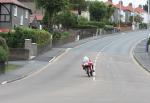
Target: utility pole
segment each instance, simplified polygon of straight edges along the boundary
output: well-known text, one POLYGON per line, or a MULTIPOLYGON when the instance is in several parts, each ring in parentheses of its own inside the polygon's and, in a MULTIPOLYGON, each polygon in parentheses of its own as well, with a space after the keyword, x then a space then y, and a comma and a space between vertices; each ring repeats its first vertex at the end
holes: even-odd
POLYGON ((134 0, 133 1, 132 5, 133 3, 133 15, 132 26, 132 30, 135 30, 135 11, 134 0))
POLYGON ((148 0, 148 5, 147 3, 148 7, 148 29, 149 31, 150 23, 150 0, 148 0))
POLYGON ((121 20, 121 2, 123 1, 120 0, 119 3, 119 31, 121 27, 120 28, 121 20))

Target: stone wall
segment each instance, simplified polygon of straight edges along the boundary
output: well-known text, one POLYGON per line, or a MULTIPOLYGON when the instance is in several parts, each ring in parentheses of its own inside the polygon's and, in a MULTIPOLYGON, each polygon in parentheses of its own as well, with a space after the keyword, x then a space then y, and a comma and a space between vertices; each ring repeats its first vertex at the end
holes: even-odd
POLYGON ((9 51, 10 51, 9 60, 28 60, 29 58, 29 50, 22 48, 10 48, 9 51))

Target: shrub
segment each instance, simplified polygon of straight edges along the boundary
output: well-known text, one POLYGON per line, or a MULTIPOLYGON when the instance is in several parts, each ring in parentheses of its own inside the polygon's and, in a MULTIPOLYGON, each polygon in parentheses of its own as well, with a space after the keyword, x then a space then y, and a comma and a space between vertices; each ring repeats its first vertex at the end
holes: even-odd
POLYGON ((4 62, 8 60, 8 55, 9 51, 8 53, 8 47, 6 43, 5 38, 4 40, 1 36, 0 39, 0 61, 4 61, 4 62))
POLYGON ((56 16, 55 20, 55 24, 60 25, 58 24, 62 24, 62 26, 66 29, 68 29, 75 26, 76 24, 77 26, 77 15, 74 14, 69 11, 65 11, 63 12, 62 12, 56 16))
POLYGON ((0 46, 4 48, 2 49, 6 49, 4 50, 8 51, 8 47, 4 38, 0 37, 0 46))
POLYGON ((150 39, 149 37, 148 44, 149 46, 150 44, 150 39))
POLYGON ((69 37, 69 32, 66 32, 66 31, 62 33, 62 38, 66 38, 69 37))
POLYGON ((0 61, 7 61, 8 59, 8 53, 1 45, 0 47, 0 61))
POLYGON ((104 30, 108 31, 113 30, 114 30, 114 27, 111 25, 105 25, 104 30))
POLYGON ((91 21, 86 24, 91 25, 98 27, 99 28, 104 28, 105 27, 105 23, 103 22, 101 22, 91 21))
POLYGON ((87 24, 88 20, 84 17, 80 16, 82 17, 78 17, 78 25, 83 25, 87 24))
POLYGON ((38 44, 38 46, 41 46, 47 44, 49 41, 50 43, 51 38, 51 34, 50 33, 43 30, 34 29, 26 28, 16 28, 14 32, 4 33, 0 33, 0 37, 1 36, 6 39, 6 41, 9 47, 14 48, 23 48, 24 46, 24 40, 27 39, 32 39, 32 42, 34 42, 38 44))
POLYGON ((147 24, 145 23, 140 23, 139 26, 140 29, 147 29, 147 24))
POLYGON ((53 40, 58 40, 69 37, 70 36, 69 32, 65 32, 67 31, 63 32, 54 32, 53 35, 53 40))

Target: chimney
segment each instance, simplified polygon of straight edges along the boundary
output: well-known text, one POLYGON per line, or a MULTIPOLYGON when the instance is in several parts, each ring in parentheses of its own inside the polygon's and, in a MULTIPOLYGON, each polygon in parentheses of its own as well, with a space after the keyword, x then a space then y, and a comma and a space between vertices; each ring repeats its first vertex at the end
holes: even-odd
POLYGON ((123 7, 123 1, 119 1, 119 5, 120 3, 123 7))
POLYGON ((112 3, 112 0, 109 0, 107 1, 112 3))
POLYGON ((142 8, 142 5, 139 5, 139 8, 142 8))
POLYGON ((129 3, 129 6, 132 7, 132 3, 129 3))

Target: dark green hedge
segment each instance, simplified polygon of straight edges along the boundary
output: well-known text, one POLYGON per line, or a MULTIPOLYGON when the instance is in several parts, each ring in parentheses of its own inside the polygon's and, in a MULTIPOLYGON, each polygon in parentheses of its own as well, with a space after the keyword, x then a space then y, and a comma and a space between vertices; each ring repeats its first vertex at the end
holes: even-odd
POLYGON ((4 38, 0 37, 0 62, 3 61, 7 61, 8 59, 8 53, 9 55, 8 47, 4 38))
POLYGON ((149 46, 150 44, 150 39, 149 37, 148 44, 149 46))
POLYGON ((114 27, 111 25, 105 25, 104 30, 109 31, 114 30, 114 27))
POLYGON ((66 32, 53 32, 53 39, 54 41, 57 40, 63 39, 69 37, 70 35, 70 33, 65 31, 66 32))
POLYGON ((75 27, 73 28, 80 29, 94 29, 99 27, 92 25, 78 25, 75 27))
POLYGON ((49 41, 50 43, 51 38, 51 34, 50 33, 43 30, 34 29, 26 28, 16 28, 14 32, 4 33, 0 33, 0 37, 1 36, 6 39, 6 41, 9 47, 14 48, 23 48, 24 46, 25 39, 32 39, 32 42, 34 42, 38 44, 38 46, 41 46, 47 44, 49 41))
POLYGON ((139 28, 142 29, 147 29, 147 24, 145 23, 141 23, 140 25, 139 23, 139 28))

